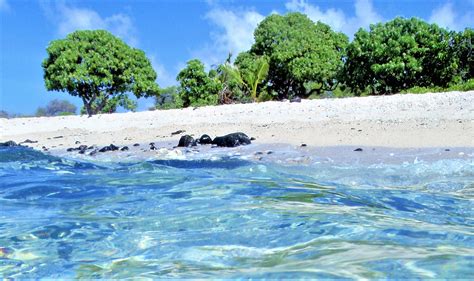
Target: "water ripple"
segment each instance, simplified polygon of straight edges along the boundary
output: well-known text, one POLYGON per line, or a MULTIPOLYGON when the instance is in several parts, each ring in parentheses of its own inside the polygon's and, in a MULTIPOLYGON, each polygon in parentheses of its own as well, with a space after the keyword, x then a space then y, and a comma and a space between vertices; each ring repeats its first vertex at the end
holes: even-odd
POLYGON ((474 246, 474 166, 471 160, 441 160, 430 163, 420 162, 397 165, 343 166, 317 164, 300 167, 256 164, 232 158, 215 161, 159 161, 123 164, 119 163, 102 164, 84 163, 48 156, 26 149, 0 150, 0 274, 7 278, 254 278, 467 278, 473 275, 474 246))

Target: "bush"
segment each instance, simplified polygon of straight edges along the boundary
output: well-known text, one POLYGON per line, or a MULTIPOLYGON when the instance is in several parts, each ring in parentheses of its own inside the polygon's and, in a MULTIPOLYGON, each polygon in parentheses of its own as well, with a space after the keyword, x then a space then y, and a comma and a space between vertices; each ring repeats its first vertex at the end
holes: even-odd
POLYGON ((474 79, 470 79, 465 82, 452 85, 446 88, 433 86, 431 87, 421 87, 417 86, 403 91, 401 93, 419 94, 430 93, 442 92, 457 91, 469 91, 474 90, 474 79))
POLYGON ((181 108, 183 107, 181 99, 179 97, 179 92, 180 90, 178 86, 171 86, 166 88, 162 89, 159 90, 159 95, 155 97, 155 107, 152 109, 174 109, 181 108))

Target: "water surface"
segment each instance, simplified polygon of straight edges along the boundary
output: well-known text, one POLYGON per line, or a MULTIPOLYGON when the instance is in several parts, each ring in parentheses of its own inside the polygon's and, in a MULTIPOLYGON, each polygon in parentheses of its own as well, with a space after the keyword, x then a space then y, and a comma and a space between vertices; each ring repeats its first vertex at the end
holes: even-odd
POLYGON ((219 160, 169 160, 129 163, 98 163, 80 162, 49 156, 24 148, 0 149, 0 276, 18 278, 123 278, 132 277, 207 278, 235 278, 239 277, 270 278, 310 277, 315 278, 466 278, 474 274, 474 162, 472 158, 406 162, 402 164, 313 164, 302 166, 285 166, 268 163, 260 164, 235 158, 223 158, 219 160))

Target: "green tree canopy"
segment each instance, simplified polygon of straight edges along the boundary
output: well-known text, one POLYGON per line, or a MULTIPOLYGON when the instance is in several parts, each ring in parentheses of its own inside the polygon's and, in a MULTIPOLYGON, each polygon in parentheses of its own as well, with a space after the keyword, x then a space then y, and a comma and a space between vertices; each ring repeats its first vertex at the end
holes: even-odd
POLYGON ((336 77, 343 65, 344 50, 348 42, 348 38, 344 34, 335 32, 327 25, 320 22, 315 23, 306 16, 300 13, 289 13, 284 16, 274 14, 263 20, 258 26, 254 33, 255 42, 249 53, 259 56, 266 56, 269 60, 268 84, 271 91, 275 91, 279 98, 286 98, 292 95, 298 95, 302 97, 306 97, 315 92, 333 88, 337 82, 336 77), (307 85, 317 85, 312 87, 307 85))
POLYGON ((180 84, 180 87, 178 97, 181 102, 183 107, 193 106, 214 105, 218 104, 218 94, 222 87, 222 83, 219 81, 216 70, 212 70, 208 73, 205 72, 204 66, 201 61, 194 59, 187 62, 187 66, 178 73, 177 80, 180 84))
POLYGON ((459 59, 459 75, 461 79, 465 81, 474 78, 474 29, 470 28, 466 28, 465 30, 456 34, 454 41, 456 54, 459 59))
POLYGON ((371 94, 395 93, 416 86, 440 86, 445 87, 455 78, 459 64, 458 59, 453 53, 452 33, 434 24, 430 24, 415 18, 408 19, 398 18, 388 22, 371 25, 369 31, 361 29, 356 33, 353 41, 347 49, 347 58, 343 81, 357 93, 370 89, 371 94))
POLYGON ((113 108, 113 104, 129 104, 129 99, 125 93, 130 92, 138 97, 155 95, 158 91, 158 87, 156 83, 156 73, 153 69, 150 62, 143 51, 128 46, 123 41, 104 30, 84 30, 71 33, 65 39, 55 40, 50 43, 47 49, 48 57, 43 61, 44 77, 46 88, 50 90, 63 91, 75 96, 82 98, 86 111, 90 115, 102 112, 106 106, 113 108))

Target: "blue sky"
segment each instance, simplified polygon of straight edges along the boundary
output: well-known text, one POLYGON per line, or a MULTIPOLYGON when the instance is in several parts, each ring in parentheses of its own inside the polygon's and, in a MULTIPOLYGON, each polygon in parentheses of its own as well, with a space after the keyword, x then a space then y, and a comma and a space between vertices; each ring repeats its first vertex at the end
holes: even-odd
MULTIPOLYGON (((79 98, 71 97, 66 93, 45 91, 41 62, 46 56, 45 48, 51 40, 59 39, 76 29, 107 29, 130 45, 144 50, 151 61, 158 76, 157 80, 160 86, 168 86, 174 84, 176 75, 189 59, 199 58, 208 66, 224 61, 229 51, 236 54, 249 48, 253 40, 253 30, 262 19, 272 13, 284 14, 290 11, 297 11, 305 13, 314 21, 320 20, 351 37, 355 31, 361 27, 366 28, 372 23, 389 20, 397 16, 411 17, 415 16, 453 30, 459 30, 474 26, 474 0, 440 0, 436 1, 404 0, 383 1, 367 0, 316 1, 302 0, 273 1, 267 0, 250 1, 186 0, 124 0, 54 1, 0 0, 0 108, 12 113, 33 114, 38 107, 46 105, 50 100, 57 98, 66 99, 80 106, 81 102, 79 98)), ((143 110, 152 104, 152 100, 141 100, 139 109, 143 110)))

